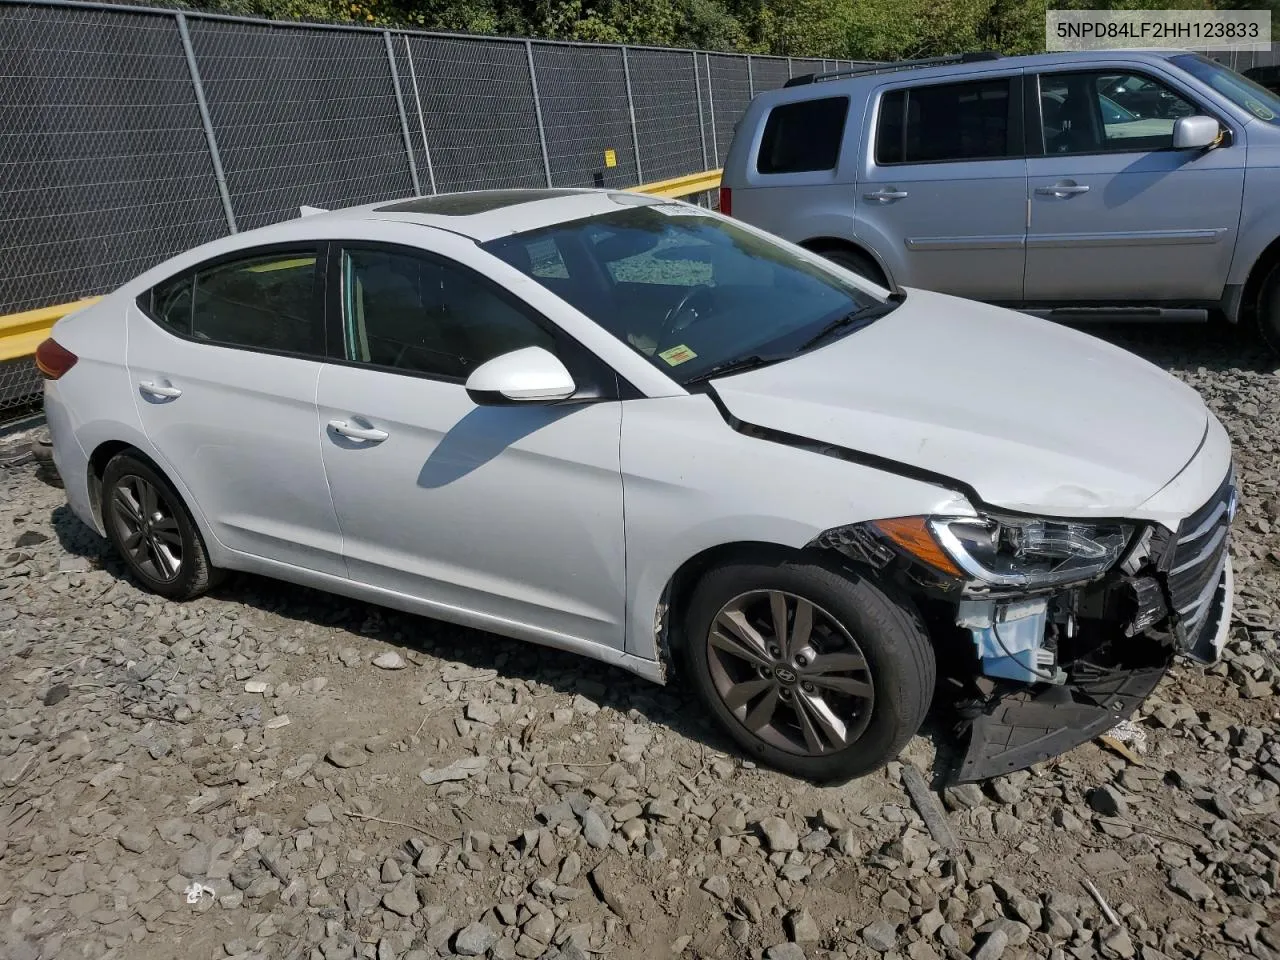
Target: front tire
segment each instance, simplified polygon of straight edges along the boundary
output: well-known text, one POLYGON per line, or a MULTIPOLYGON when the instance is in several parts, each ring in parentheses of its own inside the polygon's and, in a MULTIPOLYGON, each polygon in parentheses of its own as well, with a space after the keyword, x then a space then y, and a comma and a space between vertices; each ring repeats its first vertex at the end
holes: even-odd
POLYGON ((1257 306, 1257 327, 1261 338, 1273 353, 1280 355, 1280 264, 1273 266, 1269 275, 1264 282, 1257 306))
POLYGON ((211 566, 205 544, 186 507, 169 482, 150 463, 126 451, 115 456, 106 466, 101 485, 101 512, 108 536, 135 579, 149 591, 176 601, 192 599, 206 592, 215 584, 218 572, 211 566))
POLYGON ((871 282, 880 286, 888 288, 888 281, 880 267, 869 257, 855 250, 844 247, 830 247, 817 250, 825 258, 871 282))
POLYGON ((709 572, 694 590, 685 615, 687 668, 701 697, 723 728, 753 757, 776 769, 817 782, 843 781, 869 773, 895 758, 923 723, 934 691, 936 671, 933 650, 917 616, 907 601, 897 602, 870 581, 811 562, 801 560, 778 563, 751 562, 730 565, 709 572))

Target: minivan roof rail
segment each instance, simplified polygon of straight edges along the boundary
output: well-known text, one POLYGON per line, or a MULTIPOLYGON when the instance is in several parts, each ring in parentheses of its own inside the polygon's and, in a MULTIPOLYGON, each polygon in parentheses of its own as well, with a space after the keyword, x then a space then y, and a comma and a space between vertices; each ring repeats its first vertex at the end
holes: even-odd
POLYGON ((870 75, 924 67, 995 60, 1001 58, 1001 54, 995 51, 977 51, 966 53, 919 59, 890 62, 873 62, 847 69, 822 73, 799 75, 788 80, 783 87, 795 87, 812 83, 846 77, 870 75))

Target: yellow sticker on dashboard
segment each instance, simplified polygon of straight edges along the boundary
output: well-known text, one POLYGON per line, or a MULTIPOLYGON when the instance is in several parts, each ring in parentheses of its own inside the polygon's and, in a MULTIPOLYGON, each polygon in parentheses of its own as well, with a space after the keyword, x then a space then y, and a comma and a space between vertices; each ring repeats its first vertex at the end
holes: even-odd
POLYGON ((660 352, 659 356, 671 366, 675 366, 695 358, 697 354, 685 345, 681 344, 660 352))

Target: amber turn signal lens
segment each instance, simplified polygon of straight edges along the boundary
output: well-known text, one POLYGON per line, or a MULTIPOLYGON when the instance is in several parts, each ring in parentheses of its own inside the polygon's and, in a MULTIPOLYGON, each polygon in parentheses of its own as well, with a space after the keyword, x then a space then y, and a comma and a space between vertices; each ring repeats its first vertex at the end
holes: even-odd
POLYGON ((956 578, 964 578, 965 574, 943 549, 932 534, 925 517, 915 516, 874 521, 871 525, 908 553, 925 564, 956 578))

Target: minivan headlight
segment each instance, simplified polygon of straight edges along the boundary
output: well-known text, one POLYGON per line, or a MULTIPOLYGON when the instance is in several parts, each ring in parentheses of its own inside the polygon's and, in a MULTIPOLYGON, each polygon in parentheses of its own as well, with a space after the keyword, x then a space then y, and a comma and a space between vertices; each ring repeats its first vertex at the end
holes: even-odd
POLYGON ((1114 522, 1099 523, 1040 518, 1015 518, 987 516, 972 517, 900 518, 874 523, 881 532, 918 559, 947 572, 951 564, 938 563, 937 546, 949 561, 973 579, 992 586, 1035 588, 1089 580, 1105 572, 1121 558, 1135 531, 1134 525, 1114 522), (927 530, 936 545, 926 544, 920 534, 927 530))

